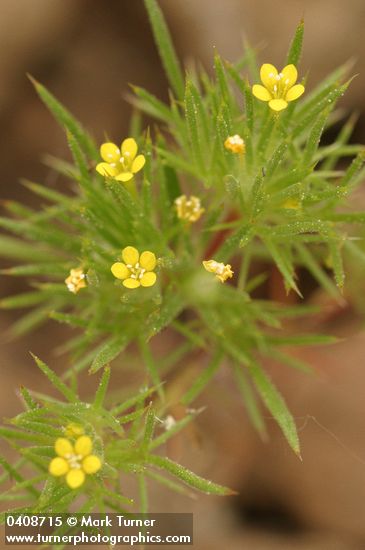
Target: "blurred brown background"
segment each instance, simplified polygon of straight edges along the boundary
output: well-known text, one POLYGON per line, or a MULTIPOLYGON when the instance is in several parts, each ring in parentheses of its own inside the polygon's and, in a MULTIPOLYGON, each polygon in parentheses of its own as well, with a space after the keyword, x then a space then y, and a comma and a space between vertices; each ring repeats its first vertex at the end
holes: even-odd
MULTIPOLYGON (((347 338, 331 348, 306 351, 319 375, 310 377, 277 365, 270 365, 272 377, 282 390, 297 418, 303 445, 303 464, 294 457, 269 418, 271 441, 264 446, 253 432, 239 403, 227 407, 234 389, 223 371, 219 379, 220 389, 201 399, 209 405, 197 425, 199 444, 188 440, 179 459, 200 473, 240 489, 240 496, 231 499, 199 498, 195 503, 158 492, 153 496, 155 510, 195 510, 196 548, 213 550, 223 548, 336 550, 365 548, 364 500, 365 496, 365 434, 363 357, 365 348, 365 336, 358 328, 353 331, 351 315, 336 321, 336 330, 347 338), (220 399, 224 412, 215 408, 216 399, 220 399)), ((118 142, 127 132, 130 108, 123 98, 128 92, 128 83, 139 84, 163 99, 167 97, 166 83, 153 42, 142 0, 67 0, 0 0, 0 121, 1 197, 31 200, 19 183, 20 176, 56 186, 55 176, 40 161, 45 153, 68 158, 68 153, 63 134, 36 96, 24 73, 29 72, 44 84, 76 115, 99 141, 105 133, 118 142)), ((300 18, 305 16, 306 30, 302 73, 309 72, 309 87, 348 58, 357 58, 354 72, 359 73, 342 102, 343 109, 360 112, 355 138, 365 140, 365 58, 363 54, 365 0, 281 0, 160 0, 180 55, 186 61, 197 59, 209 70, 212 66, 213 45, 225 57, 233 60, 240 55, 243 35, 262 51, 260 60, 282 65, 291 36, 300 18)), ((2 342, 0 355, 2 378, 0 401, 1 416, 9 417, 20 410, 15 391, 22 384, 45 389, 46 385, 36 371, 28 354, 30 349, 57 368, 63 368, 60 360, 52 357, 50 349, 68 336, 54 323, 17 343, 2 342)), ((2 276, 2 297, 21 288, 23 283, 2 276)), ((0 327, 3 334, 14 316, 3 311, 0 315, 0 327)))

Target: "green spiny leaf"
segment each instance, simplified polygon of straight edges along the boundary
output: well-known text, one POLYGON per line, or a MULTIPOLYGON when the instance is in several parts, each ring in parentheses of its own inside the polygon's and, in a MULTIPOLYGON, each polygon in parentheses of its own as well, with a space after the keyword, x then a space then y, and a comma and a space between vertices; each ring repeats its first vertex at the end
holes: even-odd
POLYGON ((299 62, 301 54, 304 34, 304 22, 302 19, 296 29, 296 31, 292 41, 290 47, 287 57, 287 64, 292 64, 297 65, 299 62))
POLYGON ((47 377, 51 383, 66 399, 72 403, 74 403, 78 401, 76 394, 58 377, 54 371, 50 369, 47 365, 36 356, 31 353, 31 355, 39 368, 43 373, 47 377))
POLYGON ((179 99, 183 99, 184 95, 184 80, 178 59, 176 55, 175 51, 168 28, 161 10, 156 0, 145 0, 145 5, 148 13, 154 36, 158 49, 160 57, 170 84, 176 95, 179 99))
POLYGON ((153 436, 156 420, 155 413, 153 409, 151 404, 148 409, 147 412, 145 424, 145 428, 143 436, 143 440, 141 446, 141 450, 145 455, 150 447, 153 436))
POLYGON ((365 150, 358 154, 346 171, 343 177, 339 182, 339 186, 344 188, 353 185, 358 181, 358 177, 365 160, 365 150))
POLYGON ((258 405, 257 405, 255 396, 251 386, 247 380, 245 375, 240 366, 234 366, 234 372, 238 387, 243 398, 243 401, 253 425, 259 434, 261 438, 265 441, 267 438, 267 434, 265 425, 262 414, 258 405))
POLYGON ((94 373, 116 358, 122 351, 126 347, 128 340, 126 334, 122 334, 117 336, 114 336, 107 341, 94 358, 90 368, 90 372, 94 373))
POLYGON ((61 125, 65 127, 72 135, 74 135, 80 145, 89 156, 93 159, 98 160, 98 155, 94 143, 90 137, 76 120, 67 109, 65 109, 57 99, 41 84, 29 75, 29 77, 39 96, 61 125))
POLYGON ((294 420, 283 398, 267 376, 259 366, 259 365, 253 362, 248 368, 250 374, 256 387, 266 406, 276 420, 283 432, 290 446, 296 454, 300 457, 300 445, 294 420))
POLYGON ((95 396, 93 404, 96 409, 102 408, 103 404, 105 398, 109 383, 110 377, 110 367, 106 366, 108 367, 105 367, 95 396))
POLYGON ((222 357, 222 353, 219 349, 207 367, 200 374, 189 389, 184 395, 181 400, 182 403, 187 406, 191 404, 200 394, 211 380, 219 367, 221 363, 222 357))
POLYGON ((150 464, 168 472, 190 486, 202 492, 209 494, 214 494, 224 496, 236 494, 235 492, 227 488, 200 477, 182 466, 171 460, 170 459, 153 455, 149 455, 145 461, 150 464))

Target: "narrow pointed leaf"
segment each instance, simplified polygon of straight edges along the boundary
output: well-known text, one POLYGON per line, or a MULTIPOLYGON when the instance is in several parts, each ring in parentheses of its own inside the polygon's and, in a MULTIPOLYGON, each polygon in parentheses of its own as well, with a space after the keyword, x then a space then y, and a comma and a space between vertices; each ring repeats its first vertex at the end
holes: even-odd
POLYGON ((162 457, 153 455, 149 455, 147 458, 148 463, 158 468, 166 471, 179 479, 188 485, 204 493, 225 496, 235 494, 235 492, 228 488, 217 484, 203 478, 195 474, 194 473, 166 457, 162 457))
POLYGON ((268 377, 256 363, 252 363, 248 368, 250 374, 259 394, 260 394, 264 403, 279 425, 283 432, 290 446, 296 454, 300 457, 300 446, 297 431, 294 420, 283 398, 268 377))
POLYGON ((180 99, 182 99, 184 95, 184 80, 180 65, 173 45, 170 33, 167 26, 162 12, 156 0, 145 0, 145 4, 149 17, 158 51, 167 76, 170 84, 176 95, 180 99))

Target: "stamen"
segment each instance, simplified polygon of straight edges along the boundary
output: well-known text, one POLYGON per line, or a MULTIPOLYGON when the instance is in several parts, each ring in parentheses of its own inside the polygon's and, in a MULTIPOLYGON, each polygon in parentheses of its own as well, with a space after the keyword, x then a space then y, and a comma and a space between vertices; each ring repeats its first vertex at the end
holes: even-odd
POLYGON ((81 463, 82 455, 68 454, 64 456, 66 457, 65 458, 68 462, 71 469, 80 469, 81 467, 81 463))
POLYGON ((126 267, 130 270, 131 273, 130 278, 133 279, 138 280, 136 279, 141 279, 146 271, 146 269, 142 268, 139 263, 138 261, 135 265, 127 264, 126 263, 126 267))

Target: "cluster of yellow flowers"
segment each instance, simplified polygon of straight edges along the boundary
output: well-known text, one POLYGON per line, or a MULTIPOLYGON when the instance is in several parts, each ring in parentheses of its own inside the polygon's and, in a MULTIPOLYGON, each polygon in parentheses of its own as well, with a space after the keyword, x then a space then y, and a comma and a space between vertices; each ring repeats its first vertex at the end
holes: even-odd
MULTIPOLYGON (((55 452, 57 456, 50 461, 49 468, 50 474, 56 477, 65 477, 66 482, 71 489, 77 489, 85 482, 86 476, 96 474, 102 468, 102 461, 98 456, 92 453, 93 443, 90 437, 84 434, 83 428, 76 424, 69 424, 64 431, 66 437, 60 437, 55 442, 55 452)), ((262 84, 255 84, 252 88, 253 95, 260 100, 266 102, 273 111, 278 112, 286 108, 289 102, 296 100, 305 92, 303 84, 296 84, 298 75, 296 67, 292 64, 285 66, 280 73, 272 64, 263 64, 260 71, 262 84)), ((143 154, 137 155, 138 147, 134 138, 127 138, 122 143, 120 148, 112 142, 103 143, 100 148, 100 154, 103 161, 96 165, 96 171, 103 176, 124 183, 128 182, 145 166, 145 158, 143 154)), ((147 250, 140 253, 134 246, 126 246, 121 253, 121 260, 114 263, 111 267, 112 274, 128 289, 135 289, 139 287, 151 287, 158 281, 155 271, 158 261, 154 253, 147 250)), ((196 223, 205 211, 199 197, 182 195, 174 201, 177 217, 185 222, 196 223)), ((222 283, 233 277, 231 265, 211 259, 202 261, 203 269, 212 274, 222 283)), ((69 291, 76 294, 82 289, 87 287, 86 273, 82 267, 71 269, 69 276, 64 280, 69 291)), ((239 134, 226 137, 224 144, 225 149, 241 157, 245 152, 245 142, 239 134)), ((288 199, 281 207, 289 209, 299 209, 301 205, 298 199, 288 199)))
MULTIPOLYGON (((266 63, 261 66, 260 73, 262 84, 256 84, 252 86, 252 94, 260 100, 266 102, 273 111, 278 112, 286 108, 289 102, 296 100, 304 93, 305 89, 302 84, 296 84, 298 76, 296 67, 292 64, 285 66, 280 72, 271 64, 266 63)), ((100 148, 100 154, 103 161, 96 165, 96 171, 103 176, 125 183, 133 179, 134 175, 140 171, 145 164, 145 155, 138 154, 138 147, 136 141, 132 138, 127 138, 122 143, 120 148, 112 142, 103 143, 100 148)), ((157 277, 155 271, 158 262, 154 253, 148 250, 141 253, 133 246, 127 246, 122 250, 121 257, 122 261, 115 262, 111 267, 111 271, 115 278, 122 281, 123 286, 129 289, 135 289, 139 287, 151 287, 156 283, 157 277)), ((205 211, 199 197, 182 195, 175 199, 175 207, 178 218, 189 223, 197 222, 205 211)), ((233 272, 229 264, 225 265, 212 259, 203 261, 204 268, 210 273, 214 273, 219 281, 224 282, 233 276, 233 272)), ((71 269, 69 276, 65 280, 68 290, 75 294, 87 286, 86 275, 81 267, 71 269)), ((245 142, 239 134, 226 137, 224 147, 233 154, 241 156, 245 153, 245 142)), ((296 202, 288 201, 282 207, 292 209, 297 209, 301 206, 296 202)))

